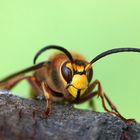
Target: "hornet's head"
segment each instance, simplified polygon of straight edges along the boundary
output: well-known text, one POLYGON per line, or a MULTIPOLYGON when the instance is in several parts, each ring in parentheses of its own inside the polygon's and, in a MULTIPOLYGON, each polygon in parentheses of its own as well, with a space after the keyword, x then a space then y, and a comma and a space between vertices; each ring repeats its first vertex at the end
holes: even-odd
POLYGON ((86 69, 88 64, 88 63, 82 60, 75 60, 74 63, 72 63, 69 61, 65 62, 62 66, 61 69, 61 73, 66 84, 66 88, 71 95, 77 100, 84 94, 87 89, 90 82, 92 78, 93 73, 92 68, 88 69, 86 69))

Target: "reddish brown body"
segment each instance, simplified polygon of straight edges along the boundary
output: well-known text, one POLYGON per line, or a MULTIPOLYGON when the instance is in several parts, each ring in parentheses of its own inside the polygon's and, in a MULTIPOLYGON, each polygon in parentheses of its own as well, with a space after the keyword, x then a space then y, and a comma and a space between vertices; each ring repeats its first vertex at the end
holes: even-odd
MULTIPOLYGON (((64 84, 65 81, 64 80, 62 77, 61 72, 61 68, 63 64, 69 60, 66 56, 65 54, 61 53, 57 53, 48 59, 48 61, 46 61, 45 67, 43 67, 39 69, 34 72, 34 77, 39 86, 41 85, 38 83, 43 83, 41 82, 45 81, 47 87, 45 88, 48 88, 49 91, 50 89, 52 101, 54 99, 56 101, 64 100, 71 101, 75 100, 75 99, 72 95, 68 93, 64 84)), ((76 60, 84 61, 83 62, 88 64, 88 62, 86 62, 82 56, 78 54, 74 54, 73 57, 76 60)), ((35 92, 31 94, 37 95, 38 93, 38 91, 33 89, 34 91, 35 92)))

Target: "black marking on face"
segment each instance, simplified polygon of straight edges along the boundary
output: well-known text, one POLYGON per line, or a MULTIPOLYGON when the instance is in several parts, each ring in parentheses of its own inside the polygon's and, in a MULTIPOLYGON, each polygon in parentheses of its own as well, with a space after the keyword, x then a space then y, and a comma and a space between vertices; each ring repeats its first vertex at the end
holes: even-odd
POLYGON ((77 74, 81 75, 86 74, 86 71, 80 72, 77 71, 73 74, 77 74))
POLYGON ((76 99, 74 100, 79 100, 81 89, 78 89, 76 99))

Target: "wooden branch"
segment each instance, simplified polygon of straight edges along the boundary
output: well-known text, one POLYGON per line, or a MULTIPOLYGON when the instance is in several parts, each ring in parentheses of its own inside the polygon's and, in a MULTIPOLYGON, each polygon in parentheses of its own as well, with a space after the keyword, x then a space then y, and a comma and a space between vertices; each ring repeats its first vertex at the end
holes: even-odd
POLYGON ((45 102, 38 100, 26 99, 11 95, 7 94, 6 95, 7 91, 2 91, 0 95, 0 140, 121 140, 140 140, 140 124, 130 125, 126 125, 123 121, 118 119, 118 118, 108 114, 109 113, 100 113, 81 110, 75 109, 68 105, 62 105, 53 103, 52 108, 52 112, 48 118, 44 118, 43 112, 45 109, 45 102))

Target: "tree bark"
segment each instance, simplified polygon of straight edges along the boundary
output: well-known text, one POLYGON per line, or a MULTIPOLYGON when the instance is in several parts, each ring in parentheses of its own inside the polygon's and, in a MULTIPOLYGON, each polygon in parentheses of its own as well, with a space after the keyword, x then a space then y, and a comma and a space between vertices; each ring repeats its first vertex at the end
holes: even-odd
POLYGON ((124 122, 116 117, 113 116, 107 113, 101 113, 93 112, 82 110, 74 109, 72 106, 53 103, 52 106, 52 111, 50 115, 46 119, 43 114, 45 107, 45 101, 29 99, 22 98, 15 96, 11 95, 6 91, 1 91, 0 98, 0 140, 140 140, 140 125, 138 124, 129 125, 124 122))

